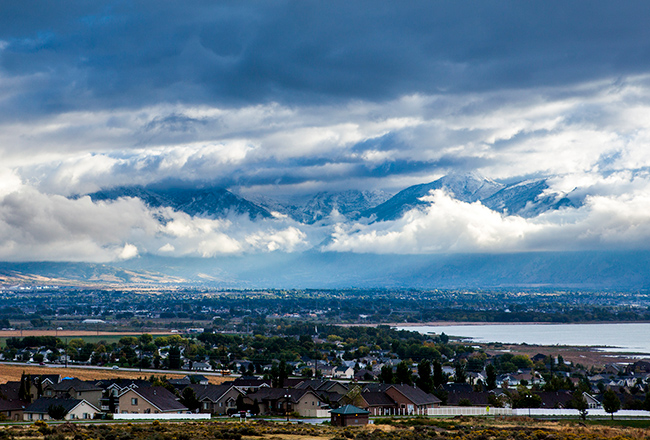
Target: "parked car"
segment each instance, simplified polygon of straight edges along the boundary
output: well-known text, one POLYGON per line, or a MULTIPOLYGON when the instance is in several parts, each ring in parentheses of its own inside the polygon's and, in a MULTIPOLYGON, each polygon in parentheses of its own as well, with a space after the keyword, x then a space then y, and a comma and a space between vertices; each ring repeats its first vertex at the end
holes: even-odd
POLYGON ((231 415, 230 417, 243 418, 248 418, 252 417, 252 414, 249 412, 244 411, 240 411, 231 415))

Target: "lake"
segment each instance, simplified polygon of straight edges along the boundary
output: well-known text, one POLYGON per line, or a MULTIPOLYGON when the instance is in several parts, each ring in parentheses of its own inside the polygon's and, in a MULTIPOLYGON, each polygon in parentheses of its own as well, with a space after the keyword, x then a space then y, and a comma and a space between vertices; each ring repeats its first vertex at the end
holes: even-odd
POLYGON ((483 343, 492 342, 539 345, 555 345, 586 346, 605 348, 612 352, 629 352, 650 354, 650 323, 600 323, 596 324, 491 324, 411 326, 396 326, 397 329, 415 331, 426 334, 432 333, 439 334, 444 333, 450 336, 456 336, 470 339, 474 341, 483 343))

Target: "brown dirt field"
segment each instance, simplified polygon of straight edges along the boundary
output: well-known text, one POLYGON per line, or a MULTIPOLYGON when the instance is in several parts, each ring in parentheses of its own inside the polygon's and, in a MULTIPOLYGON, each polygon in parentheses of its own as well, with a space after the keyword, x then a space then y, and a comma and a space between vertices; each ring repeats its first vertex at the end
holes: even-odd
MULTIPOLYGON (((632 363, 639 360, 632 355, 626 355, 622 353, 616 353, 600 351, 587 347, 553 346, 520 345, 512 344, 504 344, 502 349, 506 349, 515 354, 525 354, 532 357, 539 353, 556 357, 561 354, 565 361, 569 361, 575 364, 580 363, 588 368, 593 366, 600 367, 610 363, 632 363)), ((486 346, 486 352, 490 354, 499 354, 501 349, 494 349, 486 346)))
MULTIPOLYGON (((37 336, 56 336, 60 337, 71 336, 94 336, 98 335, 103 336, 115 336, 140 335, 146 332, 131 332, 127 331, 121 332, 116 332, 77 330, 9 330, 0 330, 0 337, 14 337, 37 336)), ((163 330, 153 332, 157 335, 168 334, 178 334, 163 330)))
MULTIPOLYGON (((93 380, 119 378, 135 379, 140 378, 147 378, 153 373, 116 370, 91 369, 75 368, 57 368, 38 366, 6 365, 0 365, 0 383, 4 383, 8 381, 19 381, 23 372, 33 375, 46 374, 59 374, 63 377, 74 377, 83 380, 93 380)), ((207 376, 210 383, 217 384, 232 380, 232 378, 215 376, 207 376)), ((185 374, 154 373, 158 376, 164 375, 170 378, 183 378, 185 374)))

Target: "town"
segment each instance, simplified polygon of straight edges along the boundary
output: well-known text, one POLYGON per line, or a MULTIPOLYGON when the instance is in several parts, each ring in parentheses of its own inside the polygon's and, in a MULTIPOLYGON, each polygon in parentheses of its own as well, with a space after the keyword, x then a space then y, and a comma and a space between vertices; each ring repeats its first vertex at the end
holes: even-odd
POLYGON ((93 342, 80 337, 64 340, 54 336, 31 336, 7 338, 1 361, 15 362, 29 371, 16 380, 0 385, 2 417, 11 420, 90 419, 112 417, 122 414, 208 414, 212 416, 258 416, 306 418, 324 418, 342 409, 356 408, 368 417, 402 415, 525 414, 520 410, 575 410, 583 417, 600 412, 613 415, 620 410, 637 417, 650 415, 650 362, 641 360, 627 365, 588 366, 565 361, 562 356, 512 354, 453 340, 446 335, 425 335, 384 326, 368 327, 317 325, 292 321, 274 321, 265 334, 226 334, 203 329, 183 334, 123 336, 112 342, 96 335, 93 342), (72 367, 59 372, 65 366, 100 366, 115 374, 115 379, 76 379, 72 367), (134 370, 139 378, 119 378, 121 372, 134 370))

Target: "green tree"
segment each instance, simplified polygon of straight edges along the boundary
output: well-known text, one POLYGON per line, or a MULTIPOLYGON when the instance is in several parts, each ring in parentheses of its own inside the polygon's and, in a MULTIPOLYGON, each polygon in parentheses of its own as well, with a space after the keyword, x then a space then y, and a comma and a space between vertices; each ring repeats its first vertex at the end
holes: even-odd
POLYGON ((645 397, 643 403, 643 409, 647 411, 650 411, 650 391, 648 392, 646 392, 645 397))
POLYGON ((246 410, 246 406, 242 394, 238 394, 238 395, 236 399, 236 407, 237 411, 242 411, 246 410))
POLYGON ((418 378, 416 382, 417 386, 424 391, 428 393, 432 392, 433 386, 433 381, 431 375, 431 365, 428 360, 424 360, 418 364, 418 378))
POLYGON ((169 363, 169 368, 173 370, 177 370, 180 369, 181 365, 181 355, 180 350, 178 346, 171 346, 169 349, 168 359, 169 363))
POLYGON ((412 373, 411 368, 408 362, 403 360, 397 365, 394 379, 395 383, 402 384, 411 385, 413 384, 412 377, 412 373))
POLYGON ((57 420, 63 420, 67 414, 69 412, 61 405, 55 404, 48 406, 48 414, 52 419, 57 420))
POLYGON ((531 392, 531 391, 524 387, 519 387, 516 393, 513 394, 512 399, 512 408, 537 408, 541 407, 542 401, 540 396, 531 392))
POLYGON ((486 382, 486 386, 487 390, 492 390, 496 388, 497 386, 496 382, 497 376, 495 367, 491 364, 489 364, 486 368, 486 376, 487 374, 486 382))
POLYGON ((609 388, 603 395, 603 399, 602 404, 603 408, 606 412, 611 414, 612 421, 614 418, 614 413, 618 411, 621 405, 620 401, 618 397, 614 391, 609 388))
POLYGON ((455 377, 454 382, 457 383, 466 383, 467 379, 466 373, 465 370, 465 365, 461 362, 459 361, 454 364, 455 370, 455 377))
POLYGON ((18 394, 20 400, 27 401, 25 402, 31 403, 32 399, 32 394, 31 390, 32 382, 31 375, 23 372, 21 377, 18 394))
POLYGON ((131 336, 125 336, 121 338, 120 337, 119 343, 120 345, 125 346, 133 346, 137 345, 138 341, 139 340, 135 337, 131 336))
POLYGON ((572 394, 572 399, 569 404, 575 409, 576 409, 580 412, 580 416, 582 420, 586 420, 588 404, 584 396, 583 392, 577 390, 572 394))
POLYGON ((180 400, 181 403, 190 410, 194 411, 199 408, 200 404, 195 393, 193 389, 187 386, 183 391, 180 400))
POLYGON ((394 379, 393 376, 393 370, 391 366, 389 365, 383 365, 379 374, 378 379, 381 383, 388 384, 392 384, 394 379))
POLYGON ((442 367, 441 363, 437 360, 435 360, 433 364, 433 384, 434 388, 438 388, 439 386, 444 384, 447 383, 447 379, 442 369, 442 367))

